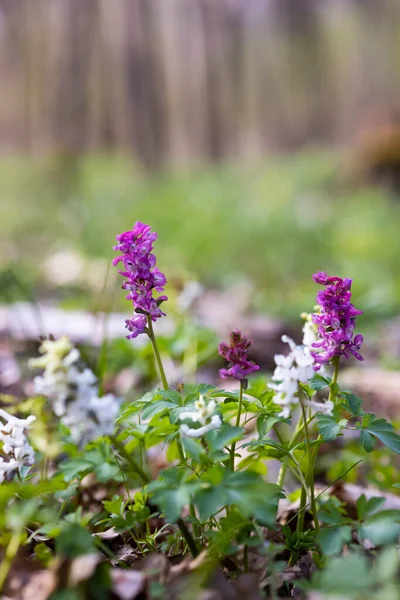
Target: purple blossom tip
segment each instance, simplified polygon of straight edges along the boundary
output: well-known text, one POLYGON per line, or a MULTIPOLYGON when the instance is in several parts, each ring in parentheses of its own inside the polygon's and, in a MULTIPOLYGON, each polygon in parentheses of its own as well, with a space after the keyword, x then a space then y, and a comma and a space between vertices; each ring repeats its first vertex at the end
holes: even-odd
POLYGON ((219 371, 220 377, 225 378, 232 377, 238 380, 242 380, 252 373, 260 369, 259 365, 252 361, 249 361, 247 357, 247 349, 251 346, 251 342, 238 330, 231 331, 229 343, 221 342, 218 347, 218 351, 219 355, 226 359, 228 363, 228 368, 224 368, 219 371))
POLYGON ((313 280, 326 288, 317 293, 317 302, 320 306, 320 312, 312 315, 312 321, 318 325, 318 341, 311 345, 317 350, 311 353, 314 359, 314 370, 319 370, 322 364, 328 363, 336 356, 343 356, 347 358, 352 355, 362 362, 363 358, 358 352, 363 342, 363 336, 358 334, 353 338, 356 316, 363 314, 360 310, 356 309, 351 302, 351 291, 352 279, 328 276, 325 272, 319 272, 313 275, 313 280))
POLYGON ((165 315, 158 306, 169 298, 164 295, 155 298, 153 294, 163 292, 167 281, 165 275, 155 267, 157 257, 152 253, 153 243, 157 238, 157 234, 151 231, 151 226, 137 221, 132 230, 116 235, 117 244, 113 249, 122 253, 111 261, 114 267, 121 263, 118 272, 124 277, 123 288, 128 291, 126 299, 132 301, 136 314, 133 318, 126 321, 126 326, 130 333, 126 338, 131 339, 145 332, 148 316, 153 321, 165 315))

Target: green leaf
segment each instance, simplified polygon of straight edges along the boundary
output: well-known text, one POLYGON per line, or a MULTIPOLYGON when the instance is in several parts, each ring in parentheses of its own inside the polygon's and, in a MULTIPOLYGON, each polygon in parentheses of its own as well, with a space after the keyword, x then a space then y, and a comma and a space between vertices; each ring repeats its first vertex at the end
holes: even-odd
POLYGON ((147 407, 143 410, 142 417, 144 419, 150 419, 157 415, 167 412, 175 408, 176 404, 170 401, 166 400, 159 400, 153 402, 146 406, 147 407))
POLYGON ((202 457, 206 456, 206 453, 200 442, 190 438, 182 438, 181 443, 187 455, 191 458, 197 461, 200 461, 202 457))
POLYGON ((346 425, 347 421, 343 420, 338 423, 332 416, 320 414, 316 415, 317 424, 317 428, 324 441, 333 441, 339 434, 342 428, 346 425))
POLYGON ((202 489, 198 491, 195 497, 195 502, 199 512, 199 517, 202 522, 207 521, 212 516, 221 510, 227 502, 227 490, 222 486, 211 486, 202 489))
POLYGON ((173 389, 169 389, 167 390, 161 390, 158 392, 161 397, 171 402, 177 406, 181 406, 181 395, 177 392, 178 391, 173 389))
POLYGON ((77 475, 81 474, 86 471, 89 471, 93 469, 93 463, 84 458, 74 458, 62 462, 59 468, 60 471, 64 476, 67 481, 71 480, 77 477, 77 475))
POLYGON ((362 399, 355 395, 349 392, 342 392, 342 396, 346 399, 345 406, 353 416, 363 416, 364 412, 361 407, 362 403, 362 399))
POLYGON ((275 416, 269 415, 261 415, 257 420, 257 431, 260 439, 267 435, 269 433, 276 423, 280 422, 280 419, 275 416))
POLYGON ((360 442, 366 451, 366 452, 370 452, 374 449, 376 445, 376 441, 375 439, 369 432, 362 430, 360 434, 360 442))
POLYGON ((317 539, 317 540, 322 551, 327 555, 331 555, 339 553, 342 549, 344 544, 351 541, 351 526, 343 526, 338 528, 336 527, 326 528, 322 529, 317 539))
POLYGON ((317 589, 322 590, 325 594, 328 589, 330 594, 348 597, 368 588, 371 582, 370 571, 366 557, 354 553, 350 553, 344 557, 334 557, 321 573, 317 571, 313 577, 313 582, 316 580, 319 584, 317 589))
POLYGON ((208 432, 205 436, 206 441, 208 446, 211 451, 222 450, 226 446, 230 445, 231 443, 240 439, 245 430, 240 427, 234 427, 227 424, 223 424, 217 432, 216 430, 208 432))
POLYGON ((102 502, 104 507, 110 514, 121 515, 123 514, 125 506, 125 501, 119 496, 114 496, 112 500, 108 501, 106 500, 102 502))
POLYGON ((387 500, 383 497, 374 497, 367 499, 363 493, 358 499, 356 504, 358 520, 363 521, 366 517, 370 516, 379 510, 387 500))
POLYGON ((154 500, 159 505, 167 520, 167 521, 175 523, 179 518, 184 506, 189 504, 191 497, 191 493, 190 486, 183 485, 177 489, 167 489, 154 494, 154 500))
POLYGON ((94 552, 95 550, 95 544, 94 539, 90 533, 80 525, 76 523, 72 523, 64 522, 61 533, 56 539, 56 550, 57 554, 61 554, 70 558, 74 558, 78 556, 94 552))
POLYGON ((330 386, 331 382, 329 379, 319 374, 315 374, 313 378, 312 379, 308 381, 308 384, 311 389, 315 391, 320 391, 325 388, 330 386))
POLYGON ((374 544, 379 545, 383 544, 396 543, 400 534, 400 511, 396 510, 386 510, 375 514, 370 517, 361 525, 359 530, 362 538, 370 540, 374 544))
MULTIPOLYGON (((375 415, 371 414, 365 414, 361 426, 362 432, 367 432, 377 438, 385 445, 395 452, 400 454, 400 436, 394 432, 394 426, 384 419, 375 419, 375 415)), ((370 440, 360 433, 360 440, 366 450, 371 451, 366 448, 372 446, 370 440), (367 439, 367 447, 365 445, 365 440, 367 439)))

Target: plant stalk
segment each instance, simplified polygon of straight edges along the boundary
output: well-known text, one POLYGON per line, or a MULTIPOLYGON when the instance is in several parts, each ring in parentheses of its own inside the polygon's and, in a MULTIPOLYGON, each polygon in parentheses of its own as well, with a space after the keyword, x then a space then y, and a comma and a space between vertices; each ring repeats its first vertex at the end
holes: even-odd
POLYGON ((151 341, 155 358, 164 390, 168 390, 169 388, 161 358, 156 340, 155 333, 154 334, 153 324, 150 316, 147 316, 148 331, 148 335, 151 341))
POLYGON ((21 542, 21 531, 19 530, 13 533, 8 545, 5 551, 5 555, 0 565, 0 591, 1 593, 5 584, 12 564, 18 552, 21 542))
MULTIPOLYGON (((153 327, 152 321, 150 316, 147 316, 148 334, 152 345, 155 358, 164 390, 168 390, 169 388, 160 353, 158 347, 153 327)), ((177 523, 182 535, 186 542, 193 557, 198 556, 198 549, 196 543, 191 534, 185 522, 180 518, 177 523)), ((185 457, 181 442, 178 439, 176 443, 181 462, 185 462, 185 457)), ((189 505, 190 512, 195 511, 194 505, 189 505)))
MULTIPOLYGON (((238 410, 236 420, 236 427, 239 427, 240 423, 243 399, 243 382, 241 379, 240 384, 239 393, 239 397, 238 410)), ((230 453, 230 468, 233 472, 234 470, 235 456, 236 442, 233 442, 231 446, 230 453)))
MULTIPOLYGON (((314 518, 315 528, 318 534, 320 529, 319 526, 315 497, 314 484, 314 470, 315 460, 316 456, 313 456, 313 452, 310 444, 310 440, 308 428, 307 424, 306 411, 301 397, 300 402, 303 415, 303 419, 305 424, 305 435, 307 451, 308 459, 308 466, 307 481, 310 491, 310 500, 312 513, 314 518)), ((307 499, 305 497, 305 502, 307 499)))

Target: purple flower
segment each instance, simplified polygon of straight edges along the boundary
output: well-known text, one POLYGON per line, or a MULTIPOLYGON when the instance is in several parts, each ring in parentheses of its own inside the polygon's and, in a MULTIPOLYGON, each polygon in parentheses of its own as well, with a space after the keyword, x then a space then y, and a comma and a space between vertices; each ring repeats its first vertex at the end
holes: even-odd
POLYGON ((136 315, 126 321, 126 326, 130 333, 127 337, 129 339, 134 338, 146 331, 147 317, 149 317, 154 321, 165 314, 159 307, 161 303, 167 300, 167 296, 162 295, 157 298, 153 297, 154 290, 161 294, 167 281, 164 275, 155 267, 156 257, 152 254, 153 242, 157 239, 157 235, 149 226, 138 221, 132 230, 116 236, 118 244, 113 250, 121 251, 121 255, 113 259, 112 264, 115 266, 122 263, 118 272, 126 279, 121 286, 128 291, 126 299, 132 301, 136 315))
POLYGON ((347 278, 343 279, 336 276, 330 277, 324 272, 319 272, 313 275, 313 280, 326 288, 318 292, 316 299, 321 308, 319 313, 312 315, 312 322, 318 325, 318 341, 311 345, 319 351, 310 352, 314 359, 314 370, 319 370, 322 364, 328 363, 336 356, 343 356, 347 358, 352 355, 362 362, 363 358, 359 353, 363 340, 363 336, 359 334, 353 338, 356 316, 364 313, 355 308, 351 301, 352 294, 351 290, 352 280, 347 278))
POLYGON ((239 380, 243 380, 251 373, 260 369, 258 365, 252 361, 249 361, 247 357, 247 351, 251 344, 251 342, 238 330, 234 330, 230 335, 230 340, 229 345, 223 342, 218 345, 218 354, 228 361, 228 368, 221 369, 219 373, 222 378, 232 377, 239 380))

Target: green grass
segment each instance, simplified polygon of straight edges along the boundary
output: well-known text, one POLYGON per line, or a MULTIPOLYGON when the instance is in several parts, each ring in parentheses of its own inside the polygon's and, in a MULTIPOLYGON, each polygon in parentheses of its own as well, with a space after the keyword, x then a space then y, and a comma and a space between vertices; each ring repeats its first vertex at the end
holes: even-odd
MULTIPOLYGON (((42 262, 47 255, 64 248, 72 248, 90 259, 105 258, 108 262, 114 254, 111 248, 116 234, 131 227, 136 220, 148 222, 158 232, 157 253, 159 266, 170 277, 183 274, 195 276, 206 285, 223 288, 241 281, 250 282, 254 287, 250 303, 257 309, 291 318, 311 308, 316 290, 310 275, 317 270, 325 270, 354 278, 355 301, 371 318, 397 313, 400 302, 400 279, 398 275, 400 204, 381 189, 351 186, 342 182, 337 157, 327 152, 307 152, 284 158, 271 158, 251 167, 235 165, 204 168, 181 174, 168 173, 148 174, 124 157, 87 156, 79 160, 67 156, 45 161, 10 158, 0 158, 0 178, 2 261, 4 272, 11 268, 37 296, 54 293, 43 280, 42 262)), ((79 301, 87 299, 87 292, 80 290, 79 301)), ((12 298, 7 290, 3 297, 12 298)))

